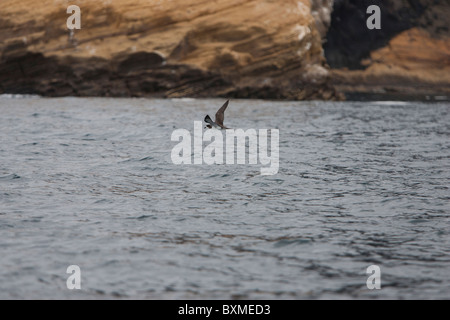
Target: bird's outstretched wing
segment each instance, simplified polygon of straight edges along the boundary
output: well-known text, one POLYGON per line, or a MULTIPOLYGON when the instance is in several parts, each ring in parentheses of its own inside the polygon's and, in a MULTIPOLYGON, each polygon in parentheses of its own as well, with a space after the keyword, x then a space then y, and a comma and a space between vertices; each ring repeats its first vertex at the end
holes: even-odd
POLYGON ((224 120, 224 113, 228 105, 229 101, 228 99, 223 106, 218 110, 215 116, 215 121, 220 127, 225 128, 223 124, 224 120))

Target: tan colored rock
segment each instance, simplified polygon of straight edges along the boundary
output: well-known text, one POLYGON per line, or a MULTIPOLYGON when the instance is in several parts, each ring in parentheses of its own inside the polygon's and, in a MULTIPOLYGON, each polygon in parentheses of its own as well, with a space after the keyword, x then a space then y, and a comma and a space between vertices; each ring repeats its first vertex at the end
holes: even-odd
POLYGON ((351 71, 343 69, 332 71, 334 82, 340 91, 349 92, 372 93, 401 93, 414 95, 419 94, 450 93, 450 38, 433 38, 427 31, 416 28, 402 32, 391 40, 388 45, 371 53, 370 58, 362 62, 368 69, 351 71))
POLYGON ((256 1, 222 0, 211 1, 197 0, 95 0, 64 1, 60 0, 2 0, 0 15, 0 92, 29 92, 47 95, 156 96, 176 97, 185 96, 214 96, 299 99, 337 99, 341 97, 329 85, 329 78, 321 44, 322 39, 317 27, 327 25, 327 21, 321 22, 321 17, 327 15, 324 10, 311 11, 310 0, 260 0, 256 1), (68 15, 65 10, 69 4, 77 4, 81 9, 81 30, 75 30, 72 35, 65 26, 68 15))

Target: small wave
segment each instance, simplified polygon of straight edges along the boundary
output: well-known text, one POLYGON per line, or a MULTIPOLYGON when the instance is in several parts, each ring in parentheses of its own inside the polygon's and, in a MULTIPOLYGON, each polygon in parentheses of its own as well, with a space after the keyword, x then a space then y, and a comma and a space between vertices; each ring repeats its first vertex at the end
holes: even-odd
POLYGON ((173 98, 169 100, 174 101, 189 102, 196 101, 196 99, 194 98, 173 98))
POLYGON ((30 94, 0 94, 0 98, 11 99, 16 99, 33 98, 39 98, 42 96, 30 94))
POLYGON ((296 239, 282 239, 276 242, 274 245, 276 248, 283 247, 291 245, 300 245, 309 244, 313 241, 310 239, 303 238, 300 238, 296 239))
POLYGON ((7 181, 17 179, 19 179, 22 178, 18 175, 13 173, 13 174, 8 175, 4 176, 0 176, 0 181, 7 181))
POLYGON ((141 159, 138 160, 140 161, 144 161, 151 160, 154 158, 150 156, 146 156, 148 157, 145 157, 141 159))
POLYGON ((373 101, 373 103, 378 105, 395 106, 401 106, 410 105, 411 103, 412 102, 404 101, 373 101))

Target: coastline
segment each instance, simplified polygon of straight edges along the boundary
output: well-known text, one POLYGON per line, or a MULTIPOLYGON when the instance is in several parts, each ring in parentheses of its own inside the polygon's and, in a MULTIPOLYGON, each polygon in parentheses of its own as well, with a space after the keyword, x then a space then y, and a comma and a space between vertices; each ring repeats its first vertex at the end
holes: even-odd
POLYGON ((399 0, 375 1, 384 11, 382 30, 368 30, 363 27, 366 17, 364 3, 355 1, 307 0, 279 4, 268 1, 256 6, 233 1, 232 5, 225 1, 205 5, 201 0, 190 0, 181 4, 173 2, 149 6, 142 0, 123 0, 105 5, 98 3, 79 3, 83 8, 82 29, 69 33, 66 27, 66 2, 49 0, 36 4, 30 0, 25 0, 19 4, 11 3, 0 14, 0 94, 34 94, 51 97, 73 96, 92 97, 208 98, 213 97, 240 99, 297 100, 365 100, 370 99, 436 101, 448 100, 450 93, 450 33, 440 18, 450 14, 450 6, 427 0, 421 0, 422 5, 416 8, 399 0), (27 5, 32 6, 43 19, 37 21, 34 14, 21 10, 27 5))

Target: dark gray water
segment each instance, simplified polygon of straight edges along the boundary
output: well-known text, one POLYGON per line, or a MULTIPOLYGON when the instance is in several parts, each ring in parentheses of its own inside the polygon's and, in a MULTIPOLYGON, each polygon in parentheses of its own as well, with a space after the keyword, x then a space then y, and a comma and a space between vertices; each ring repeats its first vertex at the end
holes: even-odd
POLYGON ((173 165, 170 155, 175 142, 170 139, 173 129, 183 128, 193 131, 193 121, 201 121, 206 113, 213 115, 224 100, 77 99, 13 98, 2 96, 0 102, 0 299, 67 298, 107 299, 111 298, 188 299, 244 298, 251 299, 346 299, 350 298, 421 299, 450 298, 450 104, 436 104, 375 102, 369 103, 231 101, 224 123, 234 128, 278 128, 280 132, 280 167, 277 175, 259 176, 260 166, 240 165, 173 165), (81 270, 81 290, 69 290, 66 286, 68 265, 78 265, 81 270), (381 290, 369 290, 366 285, 369 265, 378 265, 381 270, 381 290))

